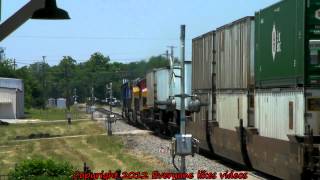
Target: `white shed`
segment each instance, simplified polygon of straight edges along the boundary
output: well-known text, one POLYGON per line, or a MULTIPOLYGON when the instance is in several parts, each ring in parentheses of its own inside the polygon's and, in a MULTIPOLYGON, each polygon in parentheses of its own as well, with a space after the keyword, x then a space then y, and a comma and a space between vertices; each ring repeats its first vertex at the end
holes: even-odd
POLYGON ((58 98, 57 101, 57 108, 60 109, 66 109, 66 99, 64 98, 58 98))
POLYGON ((21 79, 1 78, 0 76, 0 119, 12 119, 23 118, 24 116, 24 93, 23 82, 21 79))

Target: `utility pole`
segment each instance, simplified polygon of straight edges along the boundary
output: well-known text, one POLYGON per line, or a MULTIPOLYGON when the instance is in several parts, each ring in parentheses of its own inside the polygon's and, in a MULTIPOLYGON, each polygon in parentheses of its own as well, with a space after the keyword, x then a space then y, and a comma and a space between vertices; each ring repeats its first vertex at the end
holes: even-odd
MULTIPOLYGON (((110 102, 113 100, 112 97, 113 99, 112 94, 112 81, 111 83, 110 81, 109 86, 109 88, 107 84, 107 87, 109 91, 109 98, 110 102)), ((109 102, 109 109, 111 113, 112 111, 112 106, 109 102)))
MULTIPOLYGON (((184 65, 185 57, 185 25, 181 25, 181 35, 180 39, 181 43, 181 81, 181 102, 180 121, 180 134, 184 135, 186 134, 185 125, 185 95, 186 97, 185 90, 185 69, 184 65)), ((186 158, 183 154, 181 157, 181 172, 186 172, 186 158)))
POLYGON ((169 52, 170 51, 166 50, 166 54, 164 55, 166 55, 166 59, 169 60, 169 52))
POLYGON ((94 109, 93 109, 95 101, 94 91, 94 87, 92 87, 91 90, 91 105, 90 109, 91 113, 91 120, 95 119, 93 117, 94 109))
POLYGON ((170 55, 172 63, 172 66, 175 62, 174 61, 174 48, 177 48, 174 46, 168 46, 169 49, 170 47, 170 55))
POLYGON ((46 103, 46 84, 45 80, 46 82, 45 73, 45 68, 46 60, 46 56, 42 56, 41 71, 42 82, 43 94, 43 104, 44 102, 43 107, 43 109, 45 109, 46 103))
POLYGON ((77 89, 75 87, 74 89, 73 93, 74 91, 74 97, 73 95, 74 100, 74 104, 77 104, 77 96, 78 98, 77 93, 77 89))
POLYGON ((161 56, 165 56, 167 58, 165 59, 169 61, 170 60, 169 57, 169 51, 167 49, 166 51, 163 55, 162 53, 161 56))
POLYGON ((77 97, 77 90, 75 87, 73 93, 75 94, 73 95, 75 108, 76 108, 75 117, 75 119, 78 119, 78 108, 77 103, 78 105, 77 99, 78 95, 77 97))
MULTIPOLYGON (((64 66, 64 76, 66 84, 65 85, 65 89, 66 97, 67 109, 69 113, 70 111, 70 107, 71 103, 70 100, 71 102, 70 95, 70 90, 69 86, 70 82, 69 75, 69 65, 65 62, 67 61, 65 61, 64 66)), ((64 58, 64 60, 67 60, 68 57, 66 56, 62 57, 64 58)))
POLYGON ((13 64, 14 72, 16 69, 16 65, 17 67, 16 60, 16 59, 13 60, 13 64))
POLYGON ((114 118, 114 115, 112 113, 112 105, 111 103, 113 99, 112 90, 112 82, 110 82, 109 85, 110 86, 106 85, 107 92, 109 92, 109 107, 110 113, 109 111, 109 116, 108 118, 108 114, 106 118, 107 118, 107 127, 108 135, 111 136, 112 134, 112 123, 114 123, 115 122, 113 118, 114 118))
POLYGON ((0 48, 0 62, 4 61, 5 59, 5 48, 1 47, 0 48))

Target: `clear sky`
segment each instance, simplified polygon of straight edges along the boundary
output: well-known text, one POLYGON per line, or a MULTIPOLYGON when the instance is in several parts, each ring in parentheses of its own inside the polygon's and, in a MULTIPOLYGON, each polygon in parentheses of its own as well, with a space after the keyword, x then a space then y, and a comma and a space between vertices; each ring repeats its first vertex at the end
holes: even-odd
MULTIPOLYGON (((92 53, 99 51, 108 56, 114 61, 127 62, 138 60, 145 59, 153 55, 158 55, 164 53, 168 45, 173 45, 179 47, 180 24, 186 24, 187 32, 187 41, 186 58, 191 60, 191 40, 195 37, 235 20, 245 16, 253 16, 254 12, 279 1, 277 0, 57 0, 58 6, 68 11, 72 19, 68 21, 49 21, 29 20, 6 39, 0 43, 0 47, 5 47, 6 51, 6 57, 11 58, 16 58, 20 66, 24 63, 32 63, 41 59, 42 56, 47 56, 47 62, 52 65, 57 63, 61 60, 62 56, 68 55, 80 62, 88 59, 92 53)), ((27 0, 3 0, 2 13, 2 21, 10 16, 29 1, 27 0)), ((175 54, 179 57, 179 48, 177 48, 175 54)))

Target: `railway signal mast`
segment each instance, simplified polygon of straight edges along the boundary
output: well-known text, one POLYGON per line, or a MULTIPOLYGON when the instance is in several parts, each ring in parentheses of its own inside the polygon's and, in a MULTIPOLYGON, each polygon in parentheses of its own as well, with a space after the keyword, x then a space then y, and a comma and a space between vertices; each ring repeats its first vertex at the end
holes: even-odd
POLYGON ((112 82, 108 84, 110 85, 106 85, 107 92, 109 92, 109 106, 110 110, 109 108, 110 112, 112 112, 112 104, 111 106, 112 102, 112 97, 113 99, 112 94, 112 83, 112 82))
MULTIPOLYGON (((180 121, 180 134, 182 137, 180 144, 181 143, 186 142, 184 137, 186 133, 185 126, 186 126, 185 123, 185 80, 184 82, 185 76, 184 66, 185 56, 185 25, 181 25, 181 38, 180 36, 181 44, 181 84, 181 102, 180 121)), ((186 164, 185 155, 181 155, 181 170, 182 172, 186 172, 186 164)), ((187 144, 188 143, 184 144, 187 145, 187 144)), ((189 143, 191 143, 190 141, 189 143)))
POLYGON ((181 34, 180 38, 181 42, 181 74, 180 78, 181 82, 181 91, 180 95, 175 95, 175 97, 180 97, 181 99, 180 104, 181 102, 180 119, 180 134, 176 134, 172 141, 172 161, 175 168, 182 173, 186 173, 186 156, 190 155, 194 155, 194 154, 198 149, 198 143, 199 141, 193 138, 191 134, 186 134, 186 126, 185 119, 186 121, 185 110, 185 99, 191 96, 186 94, 185 93, 185 66, 184 68, 185 60, 185 25, 181 25, 181 34), (175 164, 175 156, 180 156, 181 158, 181 165, 179 170, 175 164))
POLYGON ((77 94, 77 90, 78 89, 74 88, 74 93, 73 97, 74 101, 74 104, 78 104, 77 99, 78 98, 77 94))
POLYGON ((111 136, 112 136, 112 122, 113 124, 116 120, 115 117, 112 113, 112 106, 114 102, 113 103, 112 90, 112 82, 108 85, 106 85, 106 89, 108 93, 109 91, 109 109, 110 107, 109 111, 110 109, 109 115, 106 116, 107 126, 108 135, 111 136))

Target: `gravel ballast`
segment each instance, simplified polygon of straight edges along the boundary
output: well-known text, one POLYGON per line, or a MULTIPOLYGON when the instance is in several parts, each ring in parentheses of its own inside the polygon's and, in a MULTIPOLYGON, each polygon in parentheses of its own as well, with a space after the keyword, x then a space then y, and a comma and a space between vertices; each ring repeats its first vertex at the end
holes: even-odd
MULTIPOLYGON (((164 171, 162 170, 173 172, 177 172, 172 164, 172 159, 170 150, 171 148, 170 140, 164 139, 159 137, 152 134, 146 135, 126 135, 122 136, 126 148, 130 150, 130 151, 142 153, 155 158, 166 164, 166 167, 159 167, 158 171, 164 171)), ((195 153, 195 157, 187 156, 186 160, 187 172, 192 172, 195 176, 199 170, 205 170, 208 172, 221 172, 232 171, 233 169, 227 166, 222 164, 216 160, 210 159, 204 156, 195 153)), ((114 123, 112 128, 114 133, 121 132, 128 132, 137 130, 139 129, 126 123, 125 120, 120 120, 114 123)), ((180 168, 180 159, 178 156, 175 160, 176 165, 180 168)), ((264 179, 259 177, 253 177, 250 175, 248 179, 264 179)))

